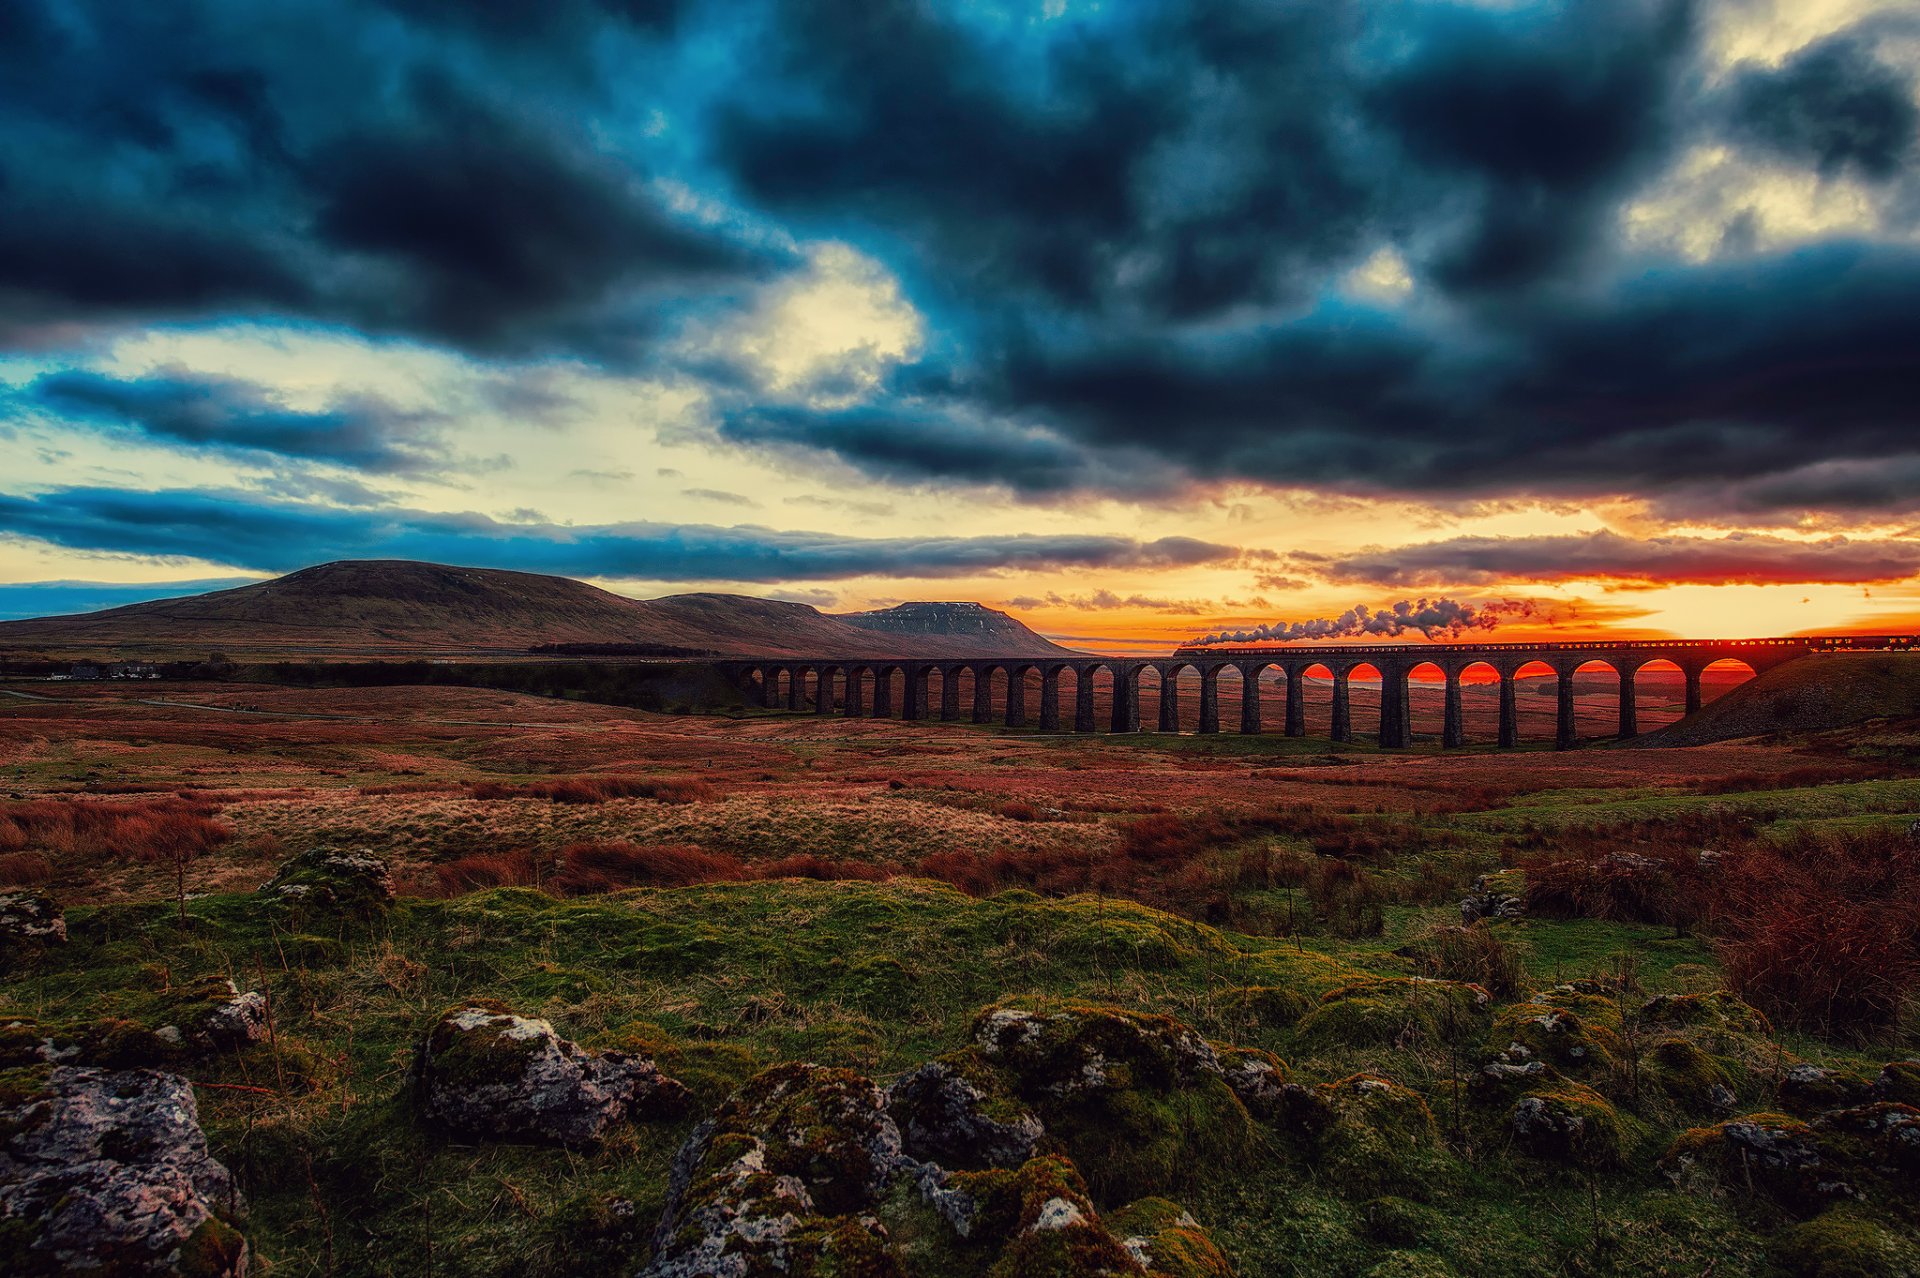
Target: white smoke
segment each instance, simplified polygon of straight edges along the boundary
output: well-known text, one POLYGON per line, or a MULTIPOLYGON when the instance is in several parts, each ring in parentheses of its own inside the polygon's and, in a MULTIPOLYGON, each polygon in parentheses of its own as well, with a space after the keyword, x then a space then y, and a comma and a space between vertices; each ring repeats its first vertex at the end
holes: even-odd
POLYGON ((1520 601, 1502 601, 1477 606, 1446 599, 1424 600, 1403 600, 1376 611, 1360 604, 1337 617, 1295 622, 1274 622, 1249 629, 1208 634, 1190 641, 1190 646, 1264 642, 1284 642, 1355 637, 1396 637, 1415 630, 1428 639, 1457 637, 1468 632, 1494 629, 1504 617, 1532 614, 1533 605, 1520 601))

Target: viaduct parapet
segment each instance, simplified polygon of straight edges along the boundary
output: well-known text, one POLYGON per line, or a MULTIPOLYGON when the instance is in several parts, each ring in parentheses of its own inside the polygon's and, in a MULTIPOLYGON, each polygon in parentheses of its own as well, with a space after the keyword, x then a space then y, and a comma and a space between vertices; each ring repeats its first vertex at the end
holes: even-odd
POLYGON ((1001 719, 1007 726, 1097 732, 1094 680, 1104 673, 1114 689, 1105 729, 1116 734, 1142 731, 1141 676, 1150 669, 1158 674, 1157 731, 1180 732, 1178 677, 1190 670, 1199 676, 1199 733, 1221 733, 1219 682, 1222 671, 1235 670, 1240 678, 1238 732, 1249 736, 1265 732, 1260 680, 1273 670, 1284 676, 1284 734, 1305 736, 1306 673, 1321 667, 1331 684, 1331 738, 1348 742, 1355 736, 1349 684, 1356 671, 1368 670, 1381 681, 1378 743, 1387 749, 1412 744, 1409 679, 1421 667, 1432 667, 1444 683, 1443 746, 1467 745, 1462 707, 1463 675, 1484 666, 1499 682, 1499 746, 1519 745, 1516 675, 1534 662, 1548 666, 1557 685, 1556 747, 1566 749, 1577 743, 1573 674, 1590 664, 1611 668, 1619 678, 1618 736, 1637 736, 1636 674, 1650 662, 1667 661, 1684 673, 1686 713, 1701 708, 1701 673, 1719 660, 1739 660, 1756 674, 1787 662, 1835 652, 1920 651, 1920 635, 1701 640, 1376 644, 1254 648, 1194 647, 1158 658, 987 656, 960 659, 744 658, 711 662, 758 705, 820 715, 993 723, 995 675, 1002 683, 1001 719), (962 711, 961 674, 971 673, 971 704, 962 711), (1061 682, 1072 675, 1072 706, 1063 714, 1061 682), (1038 706, 1029 707, 1029 675, 1039 675, 1038 706), (904 691, 894 705, 896 682, 904 691))

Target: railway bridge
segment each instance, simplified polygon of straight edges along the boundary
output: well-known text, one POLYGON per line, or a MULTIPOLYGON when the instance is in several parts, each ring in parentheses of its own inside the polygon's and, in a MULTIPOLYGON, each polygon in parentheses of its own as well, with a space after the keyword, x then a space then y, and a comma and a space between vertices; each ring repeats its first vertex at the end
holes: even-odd
POLYGON ((1667 661, 1684 673, 1686 713, 1700 709, 1703 670, 1720 660, 1736 659, 1757 674, 1780 664, 1830 653, 1868 651, 1920 651, 1920 636, 1855 636, 1850 635, 1723 640, 1599 640, 1541 643, 1426 643, 1182 648, 1165 657, 1125 658, 1089 655, 940 658, 739 658, 712 662, 751 699, 767 707, 850 717, 961 720, 960 676, 971 674, 971 722, 993 722, 995 675, 1004 682, 1000 719, 1009 727, 1096 732, 1095 679, 1104 675, 1113 689, 1106 727, 1113 734, 1142 731, 1141 678, 1149 669, 1158 675, 1157 731, 1180 732, 1178 678, 1189 671, 1199 675, 1199 733, 1221 733, 1220 676, 1229 669, 1239 674, 1238 732, 1249 735, 1264 732, 1261 680, 1276 670, 1285 682, 1284 733, 1304 737, 1308 672, 1320 667, 1331 686, 1331 739, 1348 742, 1355 736, 1349 681, 1360 671, 1380 680, 1378 745, 1396 749, 1412 744, 1409 680, 1424 667, 1445 686, 1442 745, 1453 748, 1467 744, 1462 703, 1462 681, 1476 666, 1499 681, 1499 746, 1519 745, 1516 681, 1522 669, 1540 663, 1557 683, 1556 746, 1564 750, 1576 744, 1574 674, 1591 664, 1609 668, 1618 676, 1618 736, 1637 736, 1635 675, 1649 663, 1667 661), (1074 687, 1071 711, 1063 715, 1060 683, 1070 673, 1074 687), (1029 679, 1038 674, 1038 704, 1029 711, 1029 679), (904 689, 896 707, 896 682, 904 689))

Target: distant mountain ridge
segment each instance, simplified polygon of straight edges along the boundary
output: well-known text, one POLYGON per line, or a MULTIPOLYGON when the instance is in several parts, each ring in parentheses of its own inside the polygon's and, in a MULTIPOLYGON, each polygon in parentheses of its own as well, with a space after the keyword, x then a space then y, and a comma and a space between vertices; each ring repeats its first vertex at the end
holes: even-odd
POLYGON ((1039 635, 1008 614, 974 602, 905 602, 886 609, 834 615, 834 619, 864 630, 887 635, 951 638, 975 643, 980 651, 1016 655, 1056 656, 1070 651, 1039 635))
MULTIPOLYGON (((862 624, 824 614, 808 605, 719 593, 693 593, 648 600, 631 599, 572 579, 525 572, 392 560, 350 560, 320 564, 272 580, 198 595, 133 604, 91 613, 0 623, 0 652, 100 656, 203 656, 214 649, 236 659, 374 659, 526 656, 544 647, 733 655, 955 656, 1063 651, 1004 614, 981 608, 992 623, 939 631, 910 611, 892 622, 862 624)), ((883 619, 900 608, 856 616, 883 619)), ((978 605, 932 605, 941 610, 978 605)))

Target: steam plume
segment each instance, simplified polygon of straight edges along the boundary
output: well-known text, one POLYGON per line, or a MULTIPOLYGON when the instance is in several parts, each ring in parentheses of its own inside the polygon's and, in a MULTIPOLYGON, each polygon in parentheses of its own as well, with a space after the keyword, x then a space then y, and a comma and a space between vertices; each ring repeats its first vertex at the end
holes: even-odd
POLYGON ((1447 599, 1421 600, 1403 600, 1376 611, 1359 604, 1338 617, 1264 624, 1250 629, 1207 634, 1191 641, 1189 646, 1362 637, 1396 637, 1415 630, 1429 639, 1457 637, 1470 631, 1495 629, 1505 617, 1532 614, 1531 603, 1510 600, 1476 606, 1447 599))

